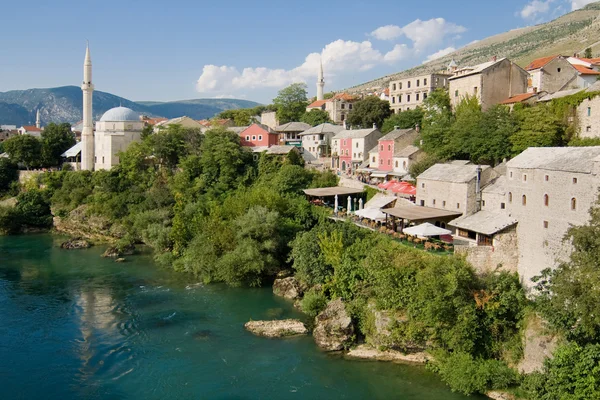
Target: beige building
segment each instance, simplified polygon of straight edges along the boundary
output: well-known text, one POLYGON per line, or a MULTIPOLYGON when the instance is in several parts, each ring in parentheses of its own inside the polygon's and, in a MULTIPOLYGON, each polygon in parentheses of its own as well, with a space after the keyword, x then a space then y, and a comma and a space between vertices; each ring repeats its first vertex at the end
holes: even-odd
POLYGON ((417 177, 417 191, 416 204, 422 206, 457 212, 467 216, 479 210, 479 200, 478 191, 495 177, 497 177, 497 173, 490 167, 456 162, 448 164, 436 164, 417 177))
POLYGON ((299 134, 302 142, 304 160, 311 164, 320 162, 330 164, 327 159, 331 156, 331 140, 335 135, 344 129, 342 126, 325 123, 306 130, 299 134))
POLYGON ((96 124, 94 136, 94 170, 106 169, 110 169, 114 166, 119 164, 119 158, 118 153, 126 150, 131 143, 141 141, 141 134, 144 127, 144 122, 140 120, 139 114, 128 108, 122 107, 117 107, 107 111, 96 124))
POLYGON ((497 59, 493 58, 491 61, 472 67, 468 67, 457 70, 453 76, 449 78, 449 92, 452 106, 455 107, 464 99, 468 97, 476 97, 484 110, 518 94, 527 92, 529 73, 511 61, 505 58, 497 59))
POLYGON ((186 116, 175 118, 159 122, 155 124, 155 132, 170 125, 180 125, 184 128, 191 129, 197 129, 201 130, 205 127, 199 122, 191 118, 186 116))
POLYGON ((540 274, 544 269, 555 267, 558 259, 566 259, 570 254, 571 246, 562 240, 570 226, 585 224, 589 219, 589 209, 598 197, 598 189, 600 185, 600 147, 564 147, 560 148, 530 148, 507 163, 506 190, 506 203, 508 214, 518 221, 517 231, 519 252, 518 271, 525 285, 529 287, 533 285, 531 278, 540 274))
POLYGON ((530 76, 528 82, 528 91, 531 93, 543 92, 552 93, 559 91, 577 88, 577 84, 578 72, 574 66, 563 56, 551 56, 534 60, 525 68, 530 76))
POLYGON ((320 109, 326 111, 329 115, 330 119, 336 124, 341 124, 346 120, 347 116, 352 109, 353 105, 357 98, 346 93, 338 93, 329 99, 323 100, 317 100, 309 105, 305 111, 309 112, 314 109, 320 109))
MULTIPOLYGON (((577 117, 578 135, 581 138, 600 138, 600 96, 595 96, 583 100, 576 110, 577 117)), ((586 89, 586 92, 596 92, 600 91, 600 82, 599 82, 586 89)))
POLYGON ((452 76, 448 74, 428 74, 389 82, 389 97, 390 107, 394 113, 404 111, 415 108, 422 105, 423 101, 427 98, 430 93, 438 88, 446 89, 448 86, 448 79, 452 76))

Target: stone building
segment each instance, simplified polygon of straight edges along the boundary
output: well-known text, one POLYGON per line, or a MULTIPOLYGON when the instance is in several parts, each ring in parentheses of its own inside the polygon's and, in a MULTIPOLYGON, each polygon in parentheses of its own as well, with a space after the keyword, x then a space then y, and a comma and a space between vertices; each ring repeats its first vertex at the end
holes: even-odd
POLYGON ((528 92, 533 93, 541 92, 552 93, 563 90, 573 89, 577 88, 577 82, 578 72, 574 66, 564 57, 559 55, 541 58, 532 61, 525 69, 530 75, 528 81, 528 92))
POLYGON ((429 74, 411 77, 389 82, 389 97, 390 107, 394 113, 404 111, 415 108, 422 105, 423 101, 427 98, 430 93, 438 88, 446 89, 448 86, 448 80, 452 75, 446 74, 436 73, 438 74, 429 74))
POLYGON ((394 153, 393 160, 393 173, 397 175, 403 176, 409 173, 409 169, 411 165, 421 160, 426 154, 419 148, 413 145, 408 145, 404 149, 400 149, 394 153))
POLYGON ((312 127, 311 125, 301 122, 290 122, 285 124, 276 126, 273 130, 279 134, 279 145, 292 145, 298 147, 302 147, 302 139, 299 134, 312 127))
POLYGON ((600 185, 600 147, 562 147, 560 148, 529 148, 507 163, 506 188, 506 205, 509 215, 518 221, 517 232, 519 254, 518 271, 525 285, 531 287, 533 284, 531 278, 540 274, 543 269, 556 267, 558 259, 567 259, 572 247, 563 240, 570 226, 585 224, 589 219, 589 209, 598 197, 598 189, 600 185))
POLYGON ((419 132, 414 129, 400 129, 396 128, 378 140, 378 144, 379 148, 378 165, 371 165, 372 168, 376 168, 380 171, 386 171, 390 172, 394 170, 394 160, 395 154, 412 144, 416 141, 419 136, 419 132))
POLYGON ((331 141, 334 136, 344 129, 342 126, 326 123, 310 128, 299 134, 302 142, 303 153, 304 159, 310 163, 315 163, 323 159, 331 157, 331 141))
POLYGON ((348 130, 343 130, 333 137, 332 154, 332 168, 341 172, 351 174, 365 162, 368 158, 368 154, 369 150, 376 146, 382 134, 375 126, 370 129, 348 130))
POLYGON ((464 215, 469 215, 478 211, 480 206, 479 190, 498 175, 492 167, 467 164, 452 163, 448 164, 436 164, 417 177, 417 188, 416 205, 458 212, 464 215))
POLYGON ((126 107, 116 107, 105 112, 101 118, 96 124, 94 136, 94 170, 106 169, 110 169, 114 166, 119 164, 119 158, 118 153, 126 150, 132 142, 141 142, 141 135, 144 127, 144 123, 140 118, 139 114, 126 107))
POLYGON ((497 59, 494 57, 491 61, 472 67, 468 67, 457 70, 454 76, 449 78, 449 92, 452 106, 455 107, 464 99, 468 97, 473 97, 477 98, 483 110, 486 110, 492 106, 497 104, 504 100, 512 97, 518 94, 527 92, 529 73, 511 61, 505 58, 497 59))
MULTIPOLYGON (((578 134, 579 138, 600 138, 600 96, 595 96, 583 100, 577 108, 576 112, 577 116, 578 134)), ((600 84, 595 84, 588 89, 588 91, 600 91, 600 84)))
POLYGON ((21 135, 30 135, 36 137, 41 138, 42 129, 37 127, 38 126, 29 125, 31 126, 23 126, 19 128, 18 129, 18 133, 21 135))
POLYGON ((352 109, 353 104, 358 98, 346 93, 338 93, 329 99, 323 100, 317 100, 309 105, 305 111, 309 112, 314 109, 320 109, 325 111, 329 114, 329 118, 336 124, 341 124, 346 120, 347 116, 352 109))

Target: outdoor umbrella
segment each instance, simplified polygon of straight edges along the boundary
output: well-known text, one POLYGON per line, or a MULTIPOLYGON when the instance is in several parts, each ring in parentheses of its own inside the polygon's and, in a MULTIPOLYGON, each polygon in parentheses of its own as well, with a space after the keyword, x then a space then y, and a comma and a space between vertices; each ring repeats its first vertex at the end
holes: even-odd
POLYGON ((347 212, 350 213, 352 212, 352 200, 350 196, 348 196, 347 207, 347 212))
POLYGON ((364 218, 376 221, 381 221, 385 220, 386 216, 386 214, 385 214, 378 209, 368 208, 370 209, 363 209, 355 212, 356 215, 362 218, 364 218))
POLYGON ((444 229, 436 226, 430 223, 423 223, 423 224, 404 229, 403 232, 408 235, 422 237, 427 237, 444 235, 448 235, 452 233, 450 230, 444 229))
POLYGON ((339 207, 338 200, 338 196, 336 193, 335 197, 334 206, 334 211, 337 215, 338 209, 338 205, 339 207))

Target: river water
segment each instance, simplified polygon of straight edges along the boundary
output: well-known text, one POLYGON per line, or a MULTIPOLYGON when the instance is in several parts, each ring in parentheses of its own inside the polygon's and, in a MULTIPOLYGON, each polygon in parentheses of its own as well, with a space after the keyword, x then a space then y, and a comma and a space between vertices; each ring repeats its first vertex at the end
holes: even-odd
POLYGON ((464 399, 461 395, 450 392, 436 376, 419 367, 374 362, 350 361, 340 356, 322 353, 315 346, 310 336, 279 340, 254 337, 242 328, 249 319, 303 318, 288 302, 273 296, 270 289, 234 289, 219 285, 200 286, 188 276, 157 268, 148 256, 131 257, 123 265, 100 257, 103 248, 66 251, 58 248, 59 237, 48 235, 0 237, 0 399, 287 399, 464 399))

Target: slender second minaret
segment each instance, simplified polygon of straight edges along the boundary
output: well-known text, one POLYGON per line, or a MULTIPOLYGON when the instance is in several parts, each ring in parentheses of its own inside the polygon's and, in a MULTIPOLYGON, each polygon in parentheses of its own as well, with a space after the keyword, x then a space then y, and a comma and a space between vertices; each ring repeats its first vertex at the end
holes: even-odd
POLYGON ((324 78, 323 71, 322 60, 321 58, 320 64, 320 68, 318 76, 317 85, 317 100, 324 100, 324 91, 323 93, 325 83, 324 78))
POLYGON ((81 162, 81 170, 93 170, 94 164, 94 135, 93 128, 92 105, 92 97, 94 89, 94 85, 92 83, 92 66, 89 48, 89 43, 87 44, 84 65, 83 83, 81 87, 83 92, 83 125, 81 143, 82 141, 81 162))
POLYGON ((40 113, 39 109, 37 109, 36 116, 36 127, 39 129, 41 129, 41 124, 40 113))

